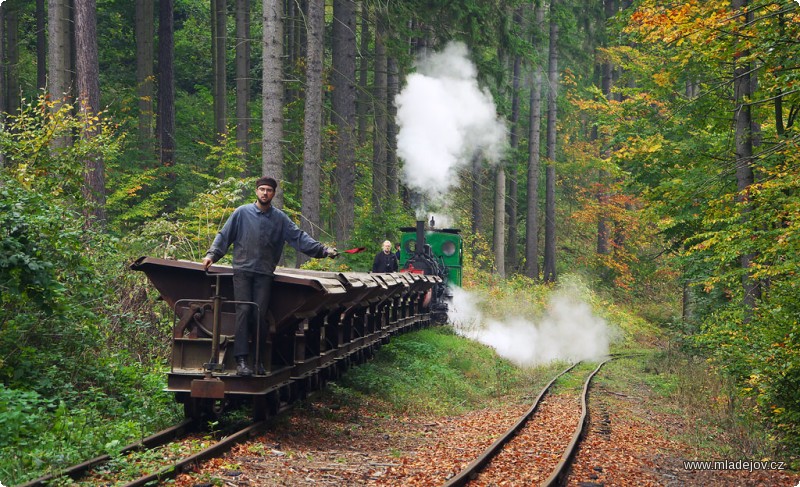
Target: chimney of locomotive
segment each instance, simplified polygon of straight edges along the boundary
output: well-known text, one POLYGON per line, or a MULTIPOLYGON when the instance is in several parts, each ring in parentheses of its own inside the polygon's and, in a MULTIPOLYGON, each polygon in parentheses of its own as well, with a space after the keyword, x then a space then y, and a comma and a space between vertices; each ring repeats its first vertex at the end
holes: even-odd
POLYGON ((424 255, 425 238, 425 220, 418 220, 416 223, 416 237, 415 254, 420 256, 424 255))

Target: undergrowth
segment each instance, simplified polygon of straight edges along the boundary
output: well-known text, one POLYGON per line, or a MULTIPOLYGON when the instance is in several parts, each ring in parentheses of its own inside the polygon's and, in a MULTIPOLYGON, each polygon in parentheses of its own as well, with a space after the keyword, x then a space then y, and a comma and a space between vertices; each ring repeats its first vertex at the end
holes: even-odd
POLYGON ((483 405, 487 399, 497 399, 512 393, 528 382, 526 374, 498 356, 488 347, 475 347, 473 343, 454 334, 449 327, 441 326, 395 337, 381 349, 373 361, 363 366, 351 369, 335 387, 341 393, 357 400, 357 396, 373 395, 389 402, 395 410, 401 413, 410 412, 440 414, 451 413, 455 414, 483 405))

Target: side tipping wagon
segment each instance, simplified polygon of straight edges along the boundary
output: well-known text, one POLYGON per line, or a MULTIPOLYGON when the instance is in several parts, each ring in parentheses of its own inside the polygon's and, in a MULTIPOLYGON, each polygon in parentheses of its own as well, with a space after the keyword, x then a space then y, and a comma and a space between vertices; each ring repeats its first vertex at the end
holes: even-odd
POLYGON ((259 419, 276 414, 281 407, 303 397, 309 392, 323 387, 326 381, 338 378, 351 365, 361 363, 371 357, 376 349, 394 334, 430 324, 430 313, 425 304, 425 296, 440 279, 435 276, 325 272, 278 268, 273 283, 270 308, 267 312, 268 337, 258 337, 256 326, 252 335, 251 360, 264 368, 251 376, 237 376, 233 353, 236 302, 233 297, 232 268, 215 264, 206 271, 199 262, 142 257, 131 265, 131 269, 144 272, 174 313, 175 322, 172 335, 171 364, 166 387, 184 407, 186 416, 196 418, 222 413, 227 406, 248 401, 252 404, 254 417, 259 419))

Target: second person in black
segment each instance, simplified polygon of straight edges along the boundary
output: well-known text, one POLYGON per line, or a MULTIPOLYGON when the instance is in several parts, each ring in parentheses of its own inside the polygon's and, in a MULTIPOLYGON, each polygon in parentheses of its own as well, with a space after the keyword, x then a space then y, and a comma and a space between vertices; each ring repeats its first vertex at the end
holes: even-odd
POLYGON ((381 273, 398 272, 398 260, 396 254, 392 250, 392 243, 388 240, 383 242, 382 250, 376 255, 373 263, 372 270, 373 273, 381 273))

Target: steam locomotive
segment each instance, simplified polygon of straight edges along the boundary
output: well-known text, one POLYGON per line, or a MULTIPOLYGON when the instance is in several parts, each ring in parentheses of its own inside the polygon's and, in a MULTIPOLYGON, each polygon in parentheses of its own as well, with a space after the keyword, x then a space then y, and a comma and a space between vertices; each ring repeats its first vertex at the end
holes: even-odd
POLYGON ((446 318, 447 283, 460 283, 461 237, 451 231, 424 231, 418 222, 417 230, 403 234, 401 258, 404 272, 381 274, 313 271, 278 267, 275 274, 268 318, 268 337, 252 336, 251 358, 258 373, 251 376, 237 376, 233 349, 235 325, 232 267, 213 264, 207 271, 197 262, 141 257, 130 268, 143 272, 173 311, 175 320, 172 332, 171 366, 167 379, 167 388, 183 406, 186 417, 197 419, 220 415, 228 408, 249 403, 255 420, 275 415, 280 409, 337 378, 352 365, 366 361, 393 335, 426 326, 446 318))
POLYGON ((401 272, 407 272, 438 276, 442 280, 431 289, 430 305, 433 318, 438 322, 443 323, 447 321, 448 303, 452 302, 452 295, 451 286, 461 286, 462 280, 463 252, 463 241, 459 230, 447 228, 439 229, 435 227, 435 218, 431 217, 428 229, 425 228, 425 221, 421 220, 416 222, 416 227, 402 227, 400 260, 401 272))

